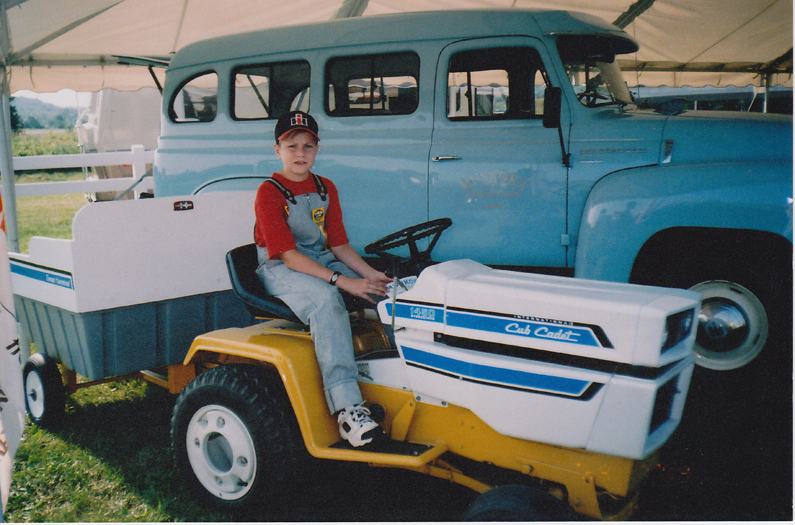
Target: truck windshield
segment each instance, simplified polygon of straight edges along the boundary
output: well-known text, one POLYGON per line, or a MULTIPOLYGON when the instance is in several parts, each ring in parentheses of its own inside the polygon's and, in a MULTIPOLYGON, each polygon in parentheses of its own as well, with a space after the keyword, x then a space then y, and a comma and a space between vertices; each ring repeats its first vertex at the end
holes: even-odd
POLYGON ((613 104, 624 105, 634 103, 629 91, 615 56, 626 49, 626 44, 621 41, 601 36, 581 35, 565 35, 558 38, 558 48, 569 79, 580 102, 587 107, 596 107, 613 104))

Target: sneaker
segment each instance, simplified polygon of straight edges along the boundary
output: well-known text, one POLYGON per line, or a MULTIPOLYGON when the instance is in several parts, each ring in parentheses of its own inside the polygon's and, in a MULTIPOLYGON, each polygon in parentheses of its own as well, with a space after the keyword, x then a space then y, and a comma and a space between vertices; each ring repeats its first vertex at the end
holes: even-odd
POLYGON ((361 404, 345 408, 338 414, 339 432, 341 437, 349 442, 352 446, 357 447, 370 443, 379 433, 383 432, 379 424, 372 420, 370 416, 370 410, 361 404))

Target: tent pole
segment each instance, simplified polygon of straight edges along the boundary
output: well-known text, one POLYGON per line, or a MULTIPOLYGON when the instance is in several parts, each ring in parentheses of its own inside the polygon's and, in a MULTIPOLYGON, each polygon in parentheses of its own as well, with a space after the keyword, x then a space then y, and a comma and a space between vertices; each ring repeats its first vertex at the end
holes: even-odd
POLYGON ((764 96, 763 109, 763 113, 768 113, 768 108, 769 88, 772 75, 768 73, 764 75, 764 96))
POLYGON ((13 252, 19 252, 19 246, 14 172, 12 146, 12 134, 10 118, 10 85, 8 80, 9 72, 7 66, 2 66, 2 85, 0 89, 0 174, 2 178, 2 191, 4 215, 9 250, 13 252))

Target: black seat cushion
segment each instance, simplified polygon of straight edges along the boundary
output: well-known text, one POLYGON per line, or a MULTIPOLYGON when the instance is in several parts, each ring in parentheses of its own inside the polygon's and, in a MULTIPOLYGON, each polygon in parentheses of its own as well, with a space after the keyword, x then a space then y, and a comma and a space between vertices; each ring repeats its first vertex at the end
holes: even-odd
POLYGON ((279 299, 268 294, 256 273, 258 265, 257 246, 253 243, 234 248, 227 253, 226 262, 233 291, 244 303, 251 314, 256 317, 265 317, 285 319, 297 323, 302 322, 285 303, 279 299))
MULTIPOLYGON (((266 290, 256 273, 258 265, 257 246, 253 243, 234 248, 226 254, 226 263, 233 291, 243 302, 251 314, 256 317, 279 318, 298 323, 303 323, 282 300, 268 294, 266 290)), ((348 311, 357 311, 373 306, 365 300, 342 293, 348 311)))

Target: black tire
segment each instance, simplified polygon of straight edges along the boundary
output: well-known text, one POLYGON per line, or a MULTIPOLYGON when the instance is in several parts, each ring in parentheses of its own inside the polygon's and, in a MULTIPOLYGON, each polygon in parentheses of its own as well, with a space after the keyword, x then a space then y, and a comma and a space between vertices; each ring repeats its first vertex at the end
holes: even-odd
POLYGON ((714 239, 704 239, 686 231, 680 232, 681 242, 678 246, 665 234, 653 248, 641 251, 629 282, 695 290, 703 294, 695 351, 698 356, 696 364, 704 368, 717 371, 728 371, 740 369, 754 363, 766 368, 785 368, 791 360, 790 352, 782 342, 792 341, 792 305, 791 246, 783 247, 778 243, 741 238, 728 238, 716 235, 714 239))
POLYGON ((288 491, 300 476, 306 453, 291 406, 278 375, 253 365, 227 365, 217 367, 201 374, 186 387, 178 398, 173 412, 171 438, 177 466, 190 491, 204 502, 231 510, 253 509, 260 503, 271 501, 288 491))
POLYGON ((30 356, 23 370, 23 380, 26 410, 32 422, 44 428, 52 428, 62 423, 65 415, 65 387, 56 361, 40 353, 30 356))
POLYGON ((478 496, 467 509, 462 517, 463 521, 569 521, 577 519, 576 513, 564 503, 548 493, 533 487, 522 485, 504 485, 492 489, 478 496))
POLYGON ((771 334, 783 330, 783 320, 775 315, 777 308, 773 300, 772 287, 759 273, 750 270, 719 266, 711 271, 696 269, 690 272, 683 271, 671 276, 666 286, 689 289, 703 293, 702 304, 694 349, 698 357, 696 365, 712 370, 727 371, 742 368, 760 357, 770 339, 771 334))

